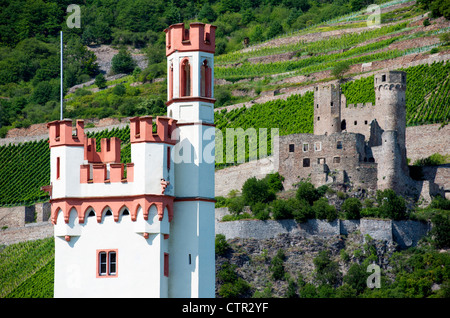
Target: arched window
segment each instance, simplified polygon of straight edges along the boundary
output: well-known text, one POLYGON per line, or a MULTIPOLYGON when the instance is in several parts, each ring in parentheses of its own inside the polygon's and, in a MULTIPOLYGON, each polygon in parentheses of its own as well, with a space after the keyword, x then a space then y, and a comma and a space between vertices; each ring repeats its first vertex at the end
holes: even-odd
POLYGON ((173 64, 170 65, 169 78, 169 100, 172 100, 173 98, 173 64))
POLYGON ((211 97, 211 69, 208 65, 208 61, 205 59, 201 67, 201 81, 200 79, 201 87, 201 96, 207 97, 211 97))
POLYGON ((191 96, 191 69, 190 64, 188 59, 186 58, 181 62, 180 83, 180 95, 181 97, 186 96, 191 96))

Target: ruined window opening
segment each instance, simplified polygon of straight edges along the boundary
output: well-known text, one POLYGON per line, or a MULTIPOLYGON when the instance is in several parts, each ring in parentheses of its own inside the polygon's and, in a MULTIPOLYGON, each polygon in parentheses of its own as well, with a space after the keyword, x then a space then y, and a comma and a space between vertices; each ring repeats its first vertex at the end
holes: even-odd
POLYGON ((368 162, 374 163, 375 161, 376 160, 372 157, 371 156, 368 160, 368 162))
POLYGON ((303 161, 303 167, 310 167, 310 159, 308 158, 304 158, 303 161))
POLYGON ((320 121, 320 117, 321 116, 317 117, 317 120, 320 121))
POLYGON ((368 123, 367 119, 366 121, 365 119, 364 124, 367 125, 368 123))
POLYGON ((330 106, 333 107, 333 101, 331 101, 330 106))
POLYGON ((324 158, 318 158, 317 163, 320 164, 326 164, 326 159, 324 158))
POLYGON ((357 125, 357 121, 355 119, 354 124, 355 125, 357 125))
POLYGON ((333 157, 333 163, 340 163, 340 157, 333 157))
POLYGON ((294 152, 295 148, 295 145, 293 144, 289 144, 289 152, 294 152))
POLYGON ((342 120, 341 125, 341 130, 346 130, 346 120, 344 120, 346 119, 342 120))
POLYGON ((304 152, 308 152, 309 150, 309 144, 307 143, 303 143, 303 150, 304 152))
POLYGON ((314 150, 317 151, 321 151, 321 142, 315 142, 314 145, 314 150))
POLYGON ((337 144, 337 149, 342 149, 343 148, 342 143, 342 141, 338 141, 337 144))
POLYGON ((382 75, 382 82, 385 82, 386 80, 386 75, 382 75))
POLYGON ((319 104, 316 104, 316 108, 319 108, 319 104))

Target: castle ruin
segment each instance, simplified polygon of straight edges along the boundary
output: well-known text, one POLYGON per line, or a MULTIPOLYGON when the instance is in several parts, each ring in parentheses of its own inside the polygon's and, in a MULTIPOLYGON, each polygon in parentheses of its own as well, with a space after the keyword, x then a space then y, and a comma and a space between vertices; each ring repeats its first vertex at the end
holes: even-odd
POLYGON ((338 82, 333 84, 320 84, 314 87, 314 134, 295 134, 280 137, 279 158, 280 162, 279 171, 285 178, 284 185, 286 190, 303 180, 308 180, 316 186, 333 183, 341 184, 345 189, 351 186, 371 190, 394 189, 397 193, 408 194, 423 194, 426 198, 443 190, 428 181, 415 181, 410 178, 407 162, 405 141, 406 123, 406 106, 405 95, 407 83, 405 71, 383 71, 374 75, 375 105, 371 103, 361 104, 347 104, 338 82))

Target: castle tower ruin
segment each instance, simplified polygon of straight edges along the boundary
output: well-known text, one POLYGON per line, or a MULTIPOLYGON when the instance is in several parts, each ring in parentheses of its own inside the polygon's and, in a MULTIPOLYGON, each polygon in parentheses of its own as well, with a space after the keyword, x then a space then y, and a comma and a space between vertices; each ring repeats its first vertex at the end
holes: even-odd
POLYGON ((332 84, 322 85, 322 84, 314 87, 314 135, 328 135, 340 132, 341 130, 341 96, 340 85, 337 83, 336 85, 332 84))

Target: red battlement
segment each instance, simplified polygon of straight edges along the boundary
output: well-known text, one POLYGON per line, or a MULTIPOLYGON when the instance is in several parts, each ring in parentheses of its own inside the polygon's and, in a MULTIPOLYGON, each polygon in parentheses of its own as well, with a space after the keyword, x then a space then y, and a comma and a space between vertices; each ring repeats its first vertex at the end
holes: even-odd
POLYGON ((209 24, 196 22, 190 24, 190 29, 185 29, 184 23, 175 24, 164 30, 166 34, 166 57, 177 51, 181 52, 192 51, 201 51, 215 54, 215 31, 217 27, 209 24))
POLYGON ((84 133, 84 120, 77 120, 75 134, 73 134, 72 129, 72 120, 68 119, 58 121, 52 121, 47 124, 47 128, 49 128, 49 147, 64 146, 84 146, 85 141, 86 137, 84 133))
POLYGON ((157 132, 153 132, 153 121, 152 116, 144 116, 138 117, 130 118, 130 143, 147 142, 163 143, 175 145, 176 141, 178 140, 172 139, 172 134, 176 127, 177 120, 168 117, 162 116, 158 116, 156 119, 157 132))

